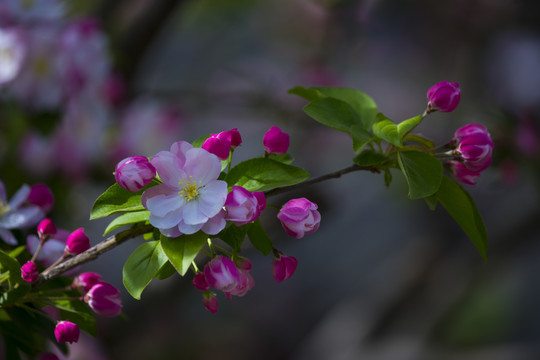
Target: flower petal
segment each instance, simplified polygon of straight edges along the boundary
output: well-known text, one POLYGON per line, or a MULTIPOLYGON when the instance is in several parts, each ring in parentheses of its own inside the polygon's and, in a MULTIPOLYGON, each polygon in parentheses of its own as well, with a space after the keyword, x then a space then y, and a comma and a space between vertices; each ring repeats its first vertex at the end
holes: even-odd
POLYGON ((182 215, 184 223, 191 225, 199 224, 204 223, 208 220, 208 216, 205 215, 201 212, 198 200, 188 202, 183 208, 183 212, 182 215))
POLYGON ((221 161, 214 155, 201 148, 193 148, 186 152, 186 162, 184 168, 184 170, 188 176, 192 176, 194 180, 198 182, 200 181, 205 184, 217 179, 221 171, 221 161))
POLYGON ((16 245, 17 243, 17 241, 13 234, 9 230, 1 228, 0 229, 0 238, 6 243, 10 245, 16 245))
POLYGON ((14 210, 20 207, 26 200, 27 199, 30 192, 30 188, 28 185, 24 184, 14 195, 9 203, 10 209, 14 210))
POLYGON ((215 235, 225 228, 226 223, 225 218, 225 211, 221 210, 217 215, 211 218, 203 225, 202 230, 204 232, 207 234, 211 235, 215 235))
POLYGON ((143 193, 141 200, 142 200, 142 204, 147 210, 151 211, 152 215, 159 217, 162 217, 171 212, 180 209, 185 203, 184 199, 180 196, 176 190, 164 184, 161 184, 150 188, 143 193))
POLYGON ((153 165, 160 177, 163 182, 171 187, 176 188, 178 187, 178 183, 181 179, 186 177, 185 173, 181 170, 183 165, 182 160, 171 152, 161 151, 150 160, 150 163, 153 165))
POLYGON ((4 214, 0 219, 0 227, 6 228, 8 229, 23 228, 35 225, 42 219, 43 219, 45 215, 41 209, 37 206, 32 205, 13 211, 4 214))
POLYGON ((204 186, 199 189, 200 195, 199 197, 200 209, 201 212, 208 217, 213 217, 221 210, 224 205, 227 198, 227 186, 226 182, 222 181, 213 181, 204 186))

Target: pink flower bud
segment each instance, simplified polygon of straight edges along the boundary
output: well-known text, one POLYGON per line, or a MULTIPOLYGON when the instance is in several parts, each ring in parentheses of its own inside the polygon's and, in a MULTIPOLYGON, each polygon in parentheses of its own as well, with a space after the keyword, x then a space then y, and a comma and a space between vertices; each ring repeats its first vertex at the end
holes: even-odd
POLYGON ((250 290, 255 286, 255 282, 249 271, 242 269, 238 269, 239 276, 239 280, 237 284, 230 292, 225 292, 230 301, 230 295, 243 296, 250 290))
POLYGON ((137 192, 152 181, 156 175, 156 170, 146 157, 142 156, 133 156, 122 160, 117 164, 115 172, 115 178, 118 184, 124 189, 133 192, 137 192))
POLYGON ((237 268, 240 269, 250 271, 252 267, 252 264, 250 260, 246 258, 242 257, 237 262, 237 268))
POLYGON ((459 161, 448 161, 447 164, 454 177, 460 182, 464 184, 471 185, 476 185, 475 179, 480 176, 480 172, 474 171, 468 168, 459 161))
POLYGON ((263 192, 260 192, 256 191, 258 192, 253 192, 253 195, 256 197, 257 201, 257 213, 255 217, 255 219, 257 219, 265 208, 266 208, 266 200, 265 196, 263 192))
POLYGON ((41 353, 38 359, 39 360, 59 360, 59 359, 55 354, 51 353, 43 353, 42 355, 41 353))
POLYGON ((37 232, 41 240, 45 236, 49 237, 54 235, 57 233, 57 229, 54 223, 50 220, 51 219, 45 218, 39 224, 37 228, 37 232))
POLYGON ((204 270, 204 274, 210 287, 226 292, 232 291, 236 286, 240 280, 240 276, 237 268, 233 261, 223 256, 219 255, 206 264, 204 270))
POLYGON ((218 308, 218 301, 216 295, 210 291, 205 291, 203 295, 203 304, 205 308, 209 311, 214 314, 217 312, 218 308))
POLYGON ((222 140, 229 142, 233 148, 237 147, 238 146, 242 143, 242 139, 240 134, 237 128, 235 128, 228 131, 220 132, 220 133, 216 135, 216 137, 222 140))
POLYGON ((296 258, 290 256, 286 256, 278 252, 278 256, 274 257, 272 264, 272 274, 274 278, 278 283, 283 281, 291 277, 294 273, 297 267, 298 262, 296 258))
POLYGON ((85 294, 95 285, 101 282, 102 277, 100 274, 91 272, 86 272, 80 274, 74 278, 71 288, 79 290, 81 293, 85 294))
POLYGON ((203 272, 200 272, 196 274, 195 275, 192 282, 193 285, 196 289, 204 291, 209 290, 210 286, 207 281, 205 276, 203 272))
POLYGON ((54 333, 58 343, 63 343, 67 342, 72 343, 77 342, 79 339, 80 331, 78 325, 69 321, 60 321, 56 326, 54 333))
POLYGON ((32 282, 36 281, 39 275, 38 269, 36 264, 31 261, 27 261, 21 268, 21 275, 24 281, 28 282, 32 282))
POLYGON ((469 124, 456 131, 453 142, 457 144, 457 148, 452 152, 461 160, 463 160, 465 166, 471 170, 476 172, 484 170, 490 165, 492 158, 492 152, 494 145, 489 133, 485 126, 477 124, 469 124))
POLYGON ((263 142, 266 153, 272 153, 283 154, 287 153, 289 146, 290 139, 288 134, 282 131, 279 127, 273 126, 266 132, 263 138, 263 142))
POLYGON ((228 159, 231 149, 231 144, 229 141, 218 138, 216 135, 212 135, 210 138, 206 139, 204 143, 202 144, 202 148, 206 150, 210 153, 216 155, 219 159, 224 160, 228 159))
POLYGON ((297 238, 298 239, 303 237, 304 235, 313 233, 318 229, 321 218, 320 214, 317 210, 317 205, 305 198, 291 199, 281 208, 277 216, 281 222, 284 229, 288 234, 297 238))
POLYGON ((100 282, 91 288, 84 297, 84 301, 88 304, 93 311, 99 315, 106 317, 114 317, 120 314, 122 310, 122 305, 120 292, 111 284, 104 282, 100 282))
POLYGON ((84 228, 79 228, 71 233, 68 237, 66 243, 65 253, 68 253, 72 255, 76 255, 82 253, 90 248, 90 241, 88 237, 84 232, 84 228))
POLYGON ((47 212, 51 210, 53 206, 54 202, 54 198, 52 193, 48 186, 44 184, 36 184, 32 186, 28 195, 27 200, 30 204, 38 205, 43 211, 43 212, 47 212))
POLYGON ((260 213, 258 205, 258 198, 253 194, 244 188, 239 186, 232 186, 231 191, 229 192, 224 206, 227 213, 225 219, 231 221, 238 226, 246 224, 256 220, 260 213))
POLYGON ((434 84, 428 91, 427 95, 428 102, 427 109, 428 112, 437 111, 446 112, 450 112, 454 110, 458 105, 460 101, 460 93, 459 84, 456 82, 452 83, 445 81, 434 84))

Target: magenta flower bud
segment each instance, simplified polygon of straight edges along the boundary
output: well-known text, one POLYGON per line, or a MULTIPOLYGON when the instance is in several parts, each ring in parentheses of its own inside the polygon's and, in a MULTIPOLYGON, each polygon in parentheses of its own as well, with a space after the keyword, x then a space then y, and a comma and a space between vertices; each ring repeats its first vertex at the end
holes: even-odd
POLYGON ((246 258, 242 257, 237 262, 237 268, 240 269, 250 271, 252 267, 252 264, 250 260, 246 258))
POLYGON ((79 340, 80 332, 78 325, 69 321, 60 321, 56 326, 54 333, 58 343, 75 343, 79 340))
POLYGON ((446 112, 450 112, 454 110, 458 105, 460 101, 460 93, 459 84, 456 82, 452 83, 445 81, 434 84, 428 91, 427 95, 428 102, 427 109, 428 112, 437 111, 446 112))
POLYGON ((272 126, 265 134, 263 138, 263 142, 266 153, 272 153, 283 154, 287 153, 289 146, 290 139, 288 134, 284 132, 278 127, 272 126))
POLYGON ((55 354, 51 353, 43 353, 42 355, 41 353, 38 359, 39 360, 59 360, 59 359, 55 354))
POLYGON ((39 223, 37 230, 40 239, 42 239, 46 236, 49 237, 54 235, 57 233, 57 229, 54 223, 50 219, 46 218, 39 223))
POLYGON ((238 226, 246 224, 256 220, 260 213, 258 205, 258 200, 256 196, 244 188, 239 186, 232 186, 231 191, 229 192, 224 206, 227 213, 225 219, 231 221, 238 226))
POLYGON ((217 312, 218 308, 218 301, 216 295, 210 291, 205 291, 203 295, 203 304, 205 308, 209 311, 214 314, 217 312))
POLYGON ((206 139, 204 143, 202 144, 202 148, 206 150, 210 153, 216 155, 219 159, 224 160, 228 159, 231 149, 231 144, 229 141, 218 138, 216 135, 212 135, 210 138, 206 139))
POLYGON ((115 172, 115 178, 118 184, 124 189, 132 192, 136 192, 140 190, 154 179, 156 175, 156 170, 146 157, 142 156, 133 156, 122 160, 117 164, 115 172))
POLYGON ((238 146, 242 143, 242 139, 240 134, 237 128, 235 128, 228 131, 220 132, 220 133, 216 135, 216 137, 222 140, 226 141, 230 143, 232 148, 236 148, 238 146))
POLYGON ((484 125, 471 123, 457 129, 454 135, 454 141, 458 142, 470 136, 477 135, 482 135, 486 137, 491 141, 491 138, 488 129, 484 125))
POLYGON ((486 127, 478 124, 469 124, 457 130, 452 141, 453 143, 457 143, 457 147, 452 153, 457 156, 460 160, 463 160, 465 166, 471 170, 476 172, 484 170, 489 166, 492 160, 492 152, 494 144, 486 127))
POLYGON ((454 177, 460 182, 464 184, 471 185, 476 185, 475 179, 480 176, 480 172, 474 171, 468 168, 459 161, 448 161, 447 164, 454 177))
POLYGON ((231 295, 239 296, 243 296, 250 290, 255 286, 255 282, 249 271, 242 269, 238 269, 239 277, 239 281, 235 287, 229 292, 224 293, 230 299, 231 295))
POLYGON ((274 278, 278 283, 283 281, 291 277, 294 273, 297 267, 298 262, 296 258, 291 256, 286 256, 282 254, 278 254, 274 259, 272 263, 272 274, 274 278))
POLYGON ((240 276, 237 268, 233 261, 226 257, 219 255, 206 264, 204 270, 204 274, 210 287, 226 292, 232 291, 236 286, 240 280, 240 276))
POLYGON ((36 184, 30 187, 30 192, 27 198, 27 202, 38 206, 44 211, 42 212, 47 212, 51 210, 53 206, 54 202, 54 198, 52 193, 50 189, 47 185, 43 184, 36 184))
POLYGON ((302 238, 304 235, 313 233, 318 229, 321 218, 320 214, 317 210, 318 206, 314 203, 305 198, 291 199, 281 208, 277 216, 281 222, 284 229, 288 234, 297 238, 298 239, 302 238))
POLYGON ((255 217, 255 219, 257 219, 265 208, 266 208, 266 200, 265 196, 263 192, 260 192, 256 191, 258 192, 253 192, 253 195, 256 197, 257 201, 257 213, 255 217))
POLYGON ((210 286, 207 281, 205 276, 203 272, 200 272, 196 274, 195 275, 192 282, 193 285, 196 289, 204 291, 209 290, 210 286))
POLYGON ((31 261, 27 261, 21 268, 21 275, 24 281, 28 282, 32 282, 36 281, 39 275, 38 269, 36 264, 31 261))
POLYGON ((111 284, 105 282, 101 282, 94 285, 87 293, 84 297, 84 301, 88 304, 93 311, 99 315, 106 317, 114 317, 120 314, 122 310, 122 305, 120 292, 111 284))
POLYGON ((86 272, 80 274, 74 278, 71 288, 79 290, 81 293, 85 294, 95 285, 101 282, 102 277, 100 274, 91 272, 86 272))
POLYGON ((79 228, 71 233, 68 237, 66 243, 65 253, 68 253, 72 255, 76 255, 82 253, 90 248, 90 241, 88 236, 84 232, 84 228, 79 228))

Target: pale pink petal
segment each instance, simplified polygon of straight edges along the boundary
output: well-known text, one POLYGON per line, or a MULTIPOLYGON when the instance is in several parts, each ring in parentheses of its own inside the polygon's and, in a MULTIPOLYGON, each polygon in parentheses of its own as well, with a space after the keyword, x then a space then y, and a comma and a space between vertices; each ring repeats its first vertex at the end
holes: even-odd
POLYGON ((188 176, 192 176, 198 183, 201 180, 202 184, 206 184, 217 179, 221 171, 221 161, 214 155, 201 148, 194 148, 186 152, 186 163, 184 167, 184 170, 188 176))
POLYGON ((164 183, 171 187, 178 187, 179 181, 186 177, 185 173, 181 169, 183 165, 181 159, 172 153, 165 151, 161 151, 150 160, 150 162, 154 167, 159 175, 159 176, 164 183))

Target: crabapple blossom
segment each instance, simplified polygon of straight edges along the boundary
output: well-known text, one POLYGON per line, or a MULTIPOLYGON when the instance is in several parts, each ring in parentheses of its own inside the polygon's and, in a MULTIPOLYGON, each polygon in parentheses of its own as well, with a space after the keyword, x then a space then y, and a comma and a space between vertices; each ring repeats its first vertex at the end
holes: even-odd
POLYGON ((263 142, 266 153, 272 153, 283 154, 287 153, 290 141, 289 135, 281 130, 279 127, 273 126, 265 133, 263 138, 263 142))
POLYGON ((0 28, 0 88, 4 84, 9 82, 16 78, 22 66, 27 51, 25 39, 20 29, 14 28, 0 28))
POLYGON ((214 314, 217 312, 218 308, 218 303, 217 296, 213 293, 210 291, 205 291, 203 294, 203 304, 205 308, 209 311, 214 314))
POLYGON ((272 264, 272 274, 274 278, 278 283, 288 279, 293 275, 297 267, 298 262, 296 258, 291 256, 286 256, 279 252, 277 254, 274 258, 272 264))
POLYGON ((452 151, 453 154, 463 161, 464 165, 471 170, 478 172, 486 169, 490 164, 492 159, 491 157, 494 144, 486 127, 478 124, 469 124, 456 131, 453 142, 458 144, 457 145, 456 149, 452 151))
POLYGON ((460 162, 458 161, 447 161, 447 165, 455 178, 460 182, 464 184, 471 185, 475 185, 476 183, 475 181, 478 176, 480 176, 480 172, 470 169, 460 162))
POLYGON ((54 332, 58 343, 66 343, 64 342, 73 343, 79 341, 80 331, 78 325, 69 321, 60 321, 56 326, 54 332))
POLYGON ((242 138, 237 128, 235 128, 230 130, 218 133, 218 134, 214 136, 222 140, 226 141, 231 144, 231 147, 234 148, 238 147, 242 142, 242 138))
MULTIPOLYGON (((40 264, 46 267, 48 267, 64 254, 67 240, 70 234, 69 231, 62 229, 57 229, 57 232, 44 242, 40 251, 35 260, 40 264)), ((26 239, 26 246, 29 253, 34 254, 37 250, 41 240, 35 235, 28 235, 26 239)))
POLYGON ((40 239, 44 239, 44 237, 49 237, 55 235, 57 231, 57 229, 54 223, 48 218, 44 218, 39 224, 37 228, 37 231, 40 239))
POLYGON ((120 293, 117 288, 110 284, 105 282, 100 282, 91 287, 84 297, 84 301, 88 304, 93 311, 98 314, 105 317, 114 317, 120 314, 122 310, 122 305, 120 293))
POLYGON ((238 226, 249 223, 257 219, 261 211, 261 207, 265 206, 265 201, 264 194, 260 193, 259 197, 257 197, 252 193, 244 188, 239 186, 232 186, 231 191, 228 193, 226 201, 224 205, 227 213, 225 219, 232 222, 238 226), (259 200, 264 200, 264 204, 259 204, 259 200))
POLYGON ((220 160, 224 160, 228 159, 230 153, 231 147, 231 143, 226 140, 218 138, 216 135, 212 135, 212 136, 205 140, 201 147, 206 150, 210 153, 216 155, 220 160))
POLYGON ((65 250, 65 254, 77 255, 89 249, 90 247, 90 241, 88 236, 84 232, 84 228, 79 228, 71 233, 67 239, 66 244, 65 250))
POLYGON ((199 290, 205 291, 209 289, 210 287, 203 272, 198 272, 196 275, 195 273, 192 283, 195 288, 199 290))
POLYGON ((118 184, 124 189, 132 192, 136 192, 140 190, 154 179, 156 175, 156 170, 145 156, 133 156, 122 160, 117 164, 115 172, 115 178, 118 184))
POLYGON ((35 184, 30 187, 30 193, 28 194, 27 201, 28 203, 39 206, 43 212, 48 212, 52 209, 54 202, 54 197, 50 189, 47 185, 43 184, 35 184))
POLYGON ((21 275, 24 281, 28 282, 32 282, 36 281, 39 275, 39 272, 37 266, 34 262, 30 261, 27 261, 21 268, 21 275))
POLYGON ((233 290, 241 280, 239 272, 233 261, 226 257, 219 255, 206 264, 204 270, 204 274, 209 286, 218 290, 225 292, 229 292, 233 290))
POLYGON ((287 234, 295 237, 298 239, 302 238, 304 235, 314 233, 319 227, 321 218, 320 214, 317 210, 318 206, 314 203, 305 198, 299 198, 297 199, 292 199, 282 206, 277 216, 287 234))
POLYGON ((235 287, 230 291, 225 292, 225 294, 230 301, 232 295, 239 296, 243 296, 250 290, 255 286, 255 282, 248 270, 238 269, 239 280, 235 287))
POLYGON ((459 84, 455 82, 442 81, 433 85, 428 91, 427 94, 428 103, 427 108, 427 112, 437 111, 446 112, 450 112, 454 110, 458 105, 460 101, 460 93, 459 84))
POLYGON ((187 142, 181 141, 173 144, 170 151, 162 151, 151 159, 151 163, 156 169, 163 183, 149 188, 142 194, 142 204, 150 213, 149 220, 152 225, 160 230, 162 234, 171 237, 176 237, 182 234, 192 234, 200 230, 208 234, 218 234, 225 226, 225 213, 222 209, 227 197, 227 183, 217 179, 221 171, 221 163, 216 156, 201 148, 195 148, 187 142))
POLYGON ((95 285, 101 282, 102 277, 100 274, 92 272, 86 272, 80 274, 74 278, 71 288, 79 290, 81 293, 85 294, 95 285))

